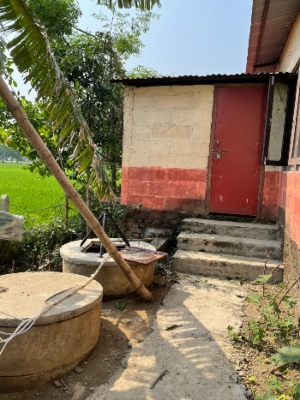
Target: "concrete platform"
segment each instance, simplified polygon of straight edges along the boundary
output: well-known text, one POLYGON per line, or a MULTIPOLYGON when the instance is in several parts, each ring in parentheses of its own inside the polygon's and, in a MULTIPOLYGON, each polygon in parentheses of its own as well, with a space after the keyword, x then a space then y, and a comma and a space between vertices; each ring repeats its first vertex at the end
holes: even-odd
MULTIPOLYGON (((64 300, 42 316, 29 331, 14 338, 7 346, 0 358, 0 392, 14 392, 42 385, 63 375, 72 369, 89 355, 99 340, 100 330, 101 305, 103 290, 100 284, 95 281, 72 296, 64 300)), ((85 282, 86 278, 78 275, 55 272, 27 272, 0 276, 0 285, 3 289, 0 293, 0 330, 6 332, 13 332, 23 319, 34 317, 44 306, 58 297, 60 292, 85 282), (59 294, 52 298, 54 294, 59 294)))
POLYGON ((179 284, 173 285, 166 299, 158 312, 156 321, 150 330, 149 336, 142 342, 134 346, 118 370, 106 384, 94 388, 94 393, 89 396, 88 400, 199 400, 247 400, 246 389, 239 377, 233 358, 233 348, 229 341, 227 334, 227 326, 231 325, 237 330, 240 325, 245 293, 238 282, 232 282, 210 279, 204 283, 190 275, 188 280, 182 279, 179 284), (165 374, 152 390, 150 386, 165 369, 165 374))
POLYGON ((279 241, 271 240, 262 240, 229 236, 189 233, 181 232, 177 239, 177 245, 178 249, 183 250, 197 251, 222 254, 230 254, 240 256, 260 258, 265 258, 268 253, 271 252, 271 259, 280 259, 281 255, 281 245, 279 241))
MULTIPOLYGON (((264 274, 264 260, 257 258, 251 258, 225 254, 216 254, 191 251, 186 251, 178 250, 173 257, 173 266, 176 271, 186 273, 204 275, 213 277, 228 278, 244 278, 250 281, 254 280, 260 275, 264 274)), ((283 278, 283 267, 281 264, 273 273, 271 282, 282 282, 283 278)), ((281 263, 279 260, 269 260, 266 269, 266 274, 270 274, 275 267, 281 263)))
MULTIPOLYGON (((81 241, 73 241, 75 242, 70 242, 61 247, 60 252, 63 262, 63 272, 78 274, 90 277, 95 271, 99 265, 102 259, 99 257, 99 253, 85 253, 80 245, 81 241)), ((109 257, 105 264, 101 269, 99 274, 96 280, 102 285, 104 296, 116 296, 125 295, 136 291, 135 290, 130 283, 124 274, 117 265, 113 259, 109 257)), ((145 265, 135 262, 128 261, 128 264, 131 266, 132 270, 146 287, 150 286, 154 279, 154 262, 145 265)), ((140 241, 129 242, 133 246, 156 251, 155 247, 146 242, 140 241)), ((85 244, 84 247, 88 246, 91 242, 100 241, 97 239, 88 239, 85 244)))
POLYGON ((189 231, 195 233, 199 233, 217 235, 250 238, 262 240, 278 240, 279 236, 278 225, 251 223, 243 223, 228 221, 223 221, 207 219, 189 218, 185 218, 182 223, 182 231, 189 231))

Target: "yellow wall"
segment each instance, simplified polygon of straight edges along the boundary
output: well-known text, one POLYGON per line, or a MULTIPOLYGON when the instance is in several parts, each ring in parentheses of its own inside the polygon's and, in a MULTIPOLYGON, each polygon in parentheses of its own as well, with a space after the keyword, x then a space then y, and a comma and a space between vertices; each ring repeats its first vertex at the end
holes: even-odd
POLYGON ((124 104, 124 131, 123 154, 123 167, 153 167, 195 169, 206 169, 208 164, 209 145, 211 130, 214 86, 197 85, 195 86, 164 86, 139 88, 126 86, 124 104))

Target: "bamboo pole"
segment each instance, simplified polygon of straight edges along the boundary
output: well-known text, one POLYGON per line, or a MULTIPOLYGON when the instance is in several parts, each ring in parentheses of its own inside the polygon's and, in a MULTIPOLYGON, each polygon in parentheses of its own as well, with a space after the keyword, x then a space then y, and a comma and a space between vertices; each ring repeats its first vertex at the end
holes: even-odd
POLYGON ((42 160, 52 173, 64 191, 66 195, 73 203, 79 212, 104 246, 109 254, 123 272, 134 288, 147 302, 153 299, 151 294, 133 272, 130 267, 120 254, 115 246, 111 241, 104 231, 96 218, 86 205, 53 157, 53 156, 33 126, 30 122, 16 99, 11 92, 11 91, 0 74, 0 94, 8 109, 15 118, 18 124, 23 131, 26 137, 34 147, 42 160))

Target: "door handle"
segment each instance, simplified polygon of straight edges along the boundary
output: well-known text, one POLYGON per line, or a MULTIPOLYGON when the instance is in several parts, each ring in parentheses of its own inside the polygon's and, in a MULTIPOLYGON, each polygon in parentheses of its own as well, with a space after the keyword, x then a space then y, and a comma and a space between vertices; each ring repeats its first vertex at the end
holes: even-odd
POLYGON ((221 158, 221 154, 225 152, 227 152, 227 151, 223 149, 221 150, 217 150, 213 149, 212 152, 216 152, 217 153, 215 157, 215 158, 219 159, 221 158))

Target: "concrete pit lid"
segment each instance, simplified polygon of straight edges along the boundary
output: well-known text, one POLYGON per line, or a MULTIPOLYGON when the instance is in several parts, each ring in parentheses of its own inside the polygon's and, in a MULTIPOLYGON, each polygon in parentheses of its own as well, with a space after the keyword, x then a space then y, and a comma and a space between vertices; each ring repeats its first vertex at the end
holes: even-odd
MULTIPOLYGON (((99 243, 99 239, 88 239, 85 244, 81 248, 81 240, 70 242, 64 245, 60 249, 60 253, 63 260, 70 262, 74 264, 80 264, 93 267, 97 267, 103 258, 104 257, 100 258, 99 253, 88 253, 84 252, 85 248, 91 244, 92 242, 99 243)), ((155 247, 149 243, 142 241, 129 241, 130 245, 139 248, 155 252, 155 247)), ((114 266, 117 264, 115 262, 110 256, 105 263, 105 267, 114 266)), ((119 244, 124 244, 124 242, 116 238, 110 239, 116 246, 119 244)), ((132 261, 128 261, 130 265, 132 261)))
MULTIPOLYGON (((4 275, 0 276, 0 327, 17 327, 23 319, 34 317, 44 306, 62 296, 62 292, 79 284, 83 284, 88 278, 80 275, 57 272, 24 272, 4 275)), ((98 282, 92 281, 89 285, 72 295, 53 307, 44 314, 36 321, 35 325, 46 325, 70 319, 76 317, 93 309, 96 304, 102 301, 103 288, 98 282)))

